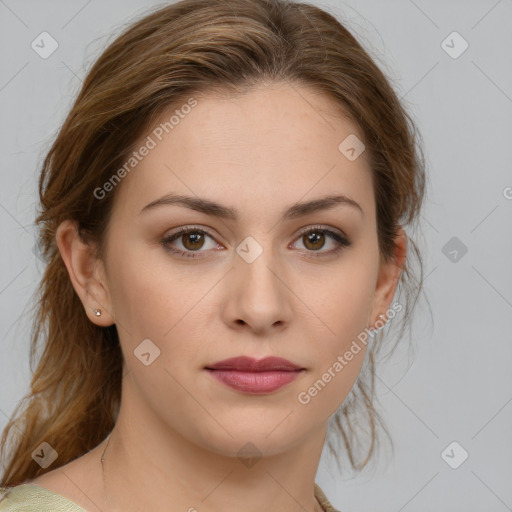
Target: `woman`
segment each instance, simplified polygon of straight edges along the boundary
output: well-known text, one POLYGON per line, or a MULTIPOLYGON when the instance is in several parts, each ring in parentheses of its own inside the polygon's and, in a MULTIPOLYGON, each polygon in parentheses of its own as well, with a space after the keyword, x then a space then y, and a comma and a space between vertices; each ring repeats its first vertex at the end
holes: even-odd
POLYGON ((393 317, 404 329, 411 312, 411 296, 422 289, 410 272, 410 256, 421 256, 403 228, 417 220, 424 195, 424 167, 414 125, 381 71, 354 38, 334 17, 314 6, 275 0, 184 0, 153 12, 131 26, 104 51, 90 72, 43 165, 40 180, 40 242, 47 263, 34 324, 33 351, 39 339, 45 344, 23 412, 16 411, 3 434, 2 450, 12 443, 1 484, 5 491, 0 510, 165 510, 324 511, 335 510, 314 480, 325 440, 333 428, 340 434, 350 467, 361 470, 374 455, 379 417, 373 406, 374 361, 382 340, 374 333, 393 317), (362 442, 364 430, 371 433, 369 448, 362 442), (396 291, 405 296, 393 303, 396 291))

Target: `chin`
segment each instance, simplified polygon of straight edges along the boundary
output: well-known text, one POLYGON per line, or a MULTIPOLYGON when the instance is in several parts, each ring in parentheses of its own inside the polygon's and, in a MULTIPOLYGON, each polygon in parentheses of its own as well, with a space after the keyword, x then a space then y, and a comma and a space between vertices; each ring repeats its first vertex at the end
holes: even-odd
POLYGON ((222 422, 228 432, 220 427, 214 432, 205 433, 198 444, 207 450, 224 457, 243 459, 252 457, 258 458, 263 456, 267 457, 283 453, 302 443, 307 432, 298 432, 298 425, 286 426, 280 417, 279 421, 274 421, 270 424, 253 419, 250 426, 243 426, 222 422))

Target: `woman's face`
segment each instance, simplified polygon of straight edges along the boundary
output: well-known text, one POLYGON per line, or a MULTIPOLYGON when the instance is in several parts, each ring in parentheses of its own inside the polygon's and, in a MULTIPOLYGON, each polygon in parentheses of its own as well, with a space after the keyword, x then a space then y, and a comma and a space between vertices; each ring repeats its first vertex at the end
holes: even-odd
POLYGON ((194 96, 193 107, 174 108, 161 117, 169 133, 158 124, 140 140, 137 162, 118 186, 107 238, 103 285, 106 293, 99 302, 115 318, 126 365, 123 401, 130 401, 132 414, 149 422, 157 422, 200 447, 232 457, 249 441, 263 454, 270 455, 291 448, 312 434, 322 432, 355 383, 367 350, 356 337, 385 313, 392 299, 398 275, 379 266, 374 197, 370 171, 364 150, 360 155, 362 134, 348 121, 332 115, 335 105, 306 86, 274 84, 226 100, 215 96, 194 96), (237 390, 218 378, 225 374, 240 382, 241 374, 206 370, 217 362, 240 355, 258 359, 274 356, 287 359, 303 370, 292 374, 293 379, 273 391, 259 387, 270 381, 248 375, 252 386, 237 390), (182 228, 193 228, 191 233, 173 236, 182 228), (361 350, 354 349, 354 339, 361 350))

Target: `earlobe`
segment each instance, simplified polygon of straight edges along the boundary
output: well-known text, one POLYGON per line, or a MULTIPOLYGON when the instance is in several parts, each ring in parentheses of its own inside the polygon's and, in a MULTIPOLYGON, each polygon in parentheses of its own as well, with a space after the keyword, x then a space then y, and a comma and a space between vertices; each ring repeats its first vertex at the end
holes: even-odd
POLYGON ((56 233, 56 241, 63 261, 66 266, 72 284, 84 307, 87 315, 94 324, 104 327, 110 326, 115 322, 113 318, 108 288, 104 275, 102 262, 96 257, 94 246, 84 241, 78 232, 76 223, 70 220, 65 220, 59 226, 56 233))

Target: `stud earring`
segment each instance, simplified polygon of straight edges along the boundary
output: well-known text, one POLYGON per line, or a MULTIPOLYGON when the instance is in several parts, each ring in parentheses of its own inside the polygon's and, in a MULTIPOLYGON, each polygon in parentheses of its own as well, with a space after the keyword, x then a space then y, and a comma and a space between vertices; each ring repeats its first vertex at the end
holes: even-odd
POLYGON ((101 310, 99 309, 92 308, 92 309, 97 317, 99 317, 101 314, 101 310))
MULTIPOLYGON (((376 334, 382 330, 385 324, 388 324, 386 320, 384 323, 381 327, 376 328, 374 327, 370 328, 370 332, 372 336, 376 334)), ((377 317, 380 318, 385 319, 385 315, 381 314, 377 317)))

